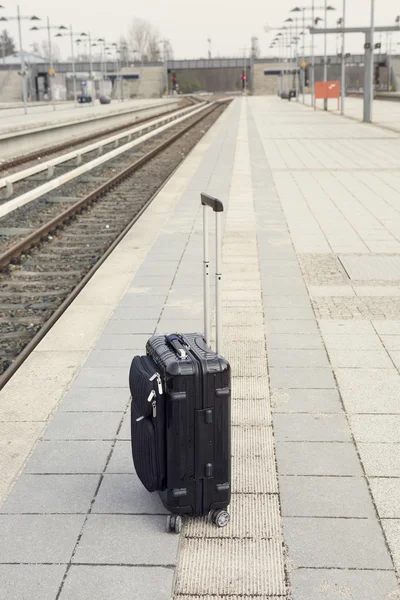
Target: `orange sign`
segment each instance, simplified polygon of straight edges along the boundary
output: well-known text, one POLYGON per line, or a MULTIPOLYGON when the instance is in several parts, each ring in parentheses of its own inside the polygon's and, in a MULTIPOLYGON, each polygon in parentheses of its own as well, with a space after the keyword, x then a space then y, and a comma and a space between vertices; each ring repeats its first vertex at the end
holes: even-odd
POLYGON ((340 81, 329 81, 325 82, 316 82, 314 88, 314 110, 316 110, 316 99, 325 99, 336 98, 338 101, 338 110, 339 108, 339 101, 341 93, 341 88, 340 81))
POLYGON ((315 98, 319 99, 340 98, 340 81, 329 81, 325 82, 315 82, 315 98))

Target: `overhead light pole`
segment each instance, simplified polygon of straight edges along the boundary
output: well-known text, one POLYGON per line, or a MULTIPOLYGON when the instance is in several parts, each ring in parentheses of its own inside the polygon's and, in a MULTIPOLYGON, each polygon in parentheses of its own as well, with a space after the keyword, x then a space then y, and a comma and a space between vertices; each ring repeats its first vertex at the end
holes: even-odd
MULTIPOLYGON (((345 49, 345 34, 343 30, 342 36, 341 59, 341 115, 344 115, 345 93, 346 81, 346 65, 345 60, 346 62, 345 49)), ((346 0, 343 0, 342 16, 341 25, 344 30, 346 25, 346 0)))
POLYGON ((74 37, 79 37, 79 34, 73 32, 72 25, 70 25, 68 34, 63 34, 59 33, 54 37, 62 37, 69 36, 71 44, 71 57, 73 77, 73 84, 74 104, 77 108, 77 101, 76 78, 76 66, 75 62, 74 43, 74 37))
POLYGON ((48 40, 48 55, 49 61, 48 84, 48 90, 50 93, 50 99, 53 106, 53 110, 56 110, 55 101, 52 86, 52 78, 54 77, 53 56, 51 38, 51 29, 63 30, 67 30, 67 27, 63 26, 51 26, 50 23, 49 17, 47 17, 47 26, 35 26, 31 28, 31 31, 47 30, 48 40))
POLYGON ((374 83, 374 25, 374 0, 371 0, 371 16, 369 41, 370 45, 369 51, 370 55, 370 59, 368 67, 368 75, 367 84, 369 88, 369 92, 366 96, 367 100, 364 104, 364 122, 372 122, 372 107, 373 103, 374 83))
MULTIPOLYGON (((324 66, 323 79, 325 83, 327 80, 327 33, 325 33, 324 36, 324 66)), ((332 6, 328 6, 327 4, 327 0, 325 0, 324 3, 324 12, 326 29, 328 26, 327 19, 328 15, 328 11, 332 11, 336 9, 332 6)), ((324 110, 327 111, 328 107, 328 101, 326 97, 324 100, 324 110)))
POLYGON ((27 114, 27 74, 25 62, 25 57, 23 49, 22 40, 22 32, 21 21, 23 20, 36 21, 41 20, 36 16, 21 16, 20 11, 19 5, 17 5, 17 16, 13 16, 1 17, 0 21, 7 21, 16 20, 18 23, 18 30, 20 51, 21 69, 20 76, 21 74, 22 80, 23 103, 24 109, 24 114, 27 114))
MULTIPOLYGON (((89 32, 80 32, 79 37, 76 41, 76 43, 80 43, 82 40, 79 38, 87 38, 88 43, 89 61, 89 79, 91 83, 92 83, 94 78, 93 73, 93 63, 92 50, 91 33, 89 32)), ((93 91, 91 88, 89 94, 90 95, 92 99, 92 104, 93 102, 93 91)))

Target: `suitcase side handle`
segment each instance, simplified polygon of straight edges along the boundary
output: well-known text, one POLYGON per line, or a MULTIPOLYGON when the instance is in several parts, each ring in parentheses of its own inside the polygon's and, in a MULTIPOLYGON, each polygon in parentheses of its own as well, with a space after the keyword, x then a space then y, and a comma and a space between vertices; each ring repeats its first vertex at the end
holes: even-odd
POLYGON ((209 251, 208 228, 208 212, 207 207, 211 207, 215 213, 216 219, 216 270, 215 274, 216 302, 216 352, 222 354, 222 300, 221 295, 222 273, 222 229, 221 225, 222 219, 222 213, 224 209, 223 203, 219 200, 207 194, 201 193, 201 203, 203 207, 203 271, 204 293, 204 331, 207 344, 210 344, 210 332, 211 328, 210 321, 210 293, 209 270, 209 251))

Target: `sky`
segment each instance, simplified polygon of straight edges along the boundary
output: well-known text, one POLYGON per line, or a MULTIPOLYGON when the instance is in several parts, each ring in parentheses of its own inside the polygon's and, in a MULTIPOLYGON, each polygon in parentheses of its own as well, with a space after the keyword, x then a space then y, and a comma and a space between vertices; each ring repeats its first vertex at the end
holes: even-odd
MULTIPOLYGON (((257 36, 262 56, 274 56, 274 51, 269 49, 270 42, 277 32, 272 28, 279 28, 290 15, 290 10, 296 6, 311 6, 311 0, 247 0, 243 2, 232 0, 148 0, 144 1, 120 0, 19 0, 21 14, 25 16, 36 15, 45 23, 48 15, 53 25, 72 25, 75 32, 91 31, 93 38, 104 37, 108 43, 118 42, 120 36, 128 34, 130 24, 135 17, 145 18, 158 28, 161 37, 170 39, 174 52, 174 57, 178 59, 207 57, 209 37, 211 39, 211 51, 213 56, 243 56, 244 48, 248 54, 252 36, 257 36), (269 26, 272 30, 266 34, 264 27, 269 26)), ((348 26, 367 26, 370 21, 371 0, 346 0, 346 20, 348 26)), ((396 0, 375 0, 375 21, 377 25, 392 25, 400 12, 400 2, 396 0)), ((46 31, 30 32, 31 23, 23 21, 23 44, 25 50, 31 51, 33 42, 41 42, 46 39, 46 31)), ((347 35, 346 50, 355 53, 363 53, 364 36, 359 34, 347 35)), ((329 12, 328 26, 333 26, 342 15, 343 0, 327 0, 337 10, 329 12)), ((12 0, 0 0, 5 9, 0 9, 0 16, 15 16, 17 3, 12 0)), ((57 41, 63 57, 70 55, 68 39, 61 39, 57 41)), ((400 31, 392 35, 392 51, 400 53, 400 31)), ((335 34, 328 37, 328 53, 335 53, 337 43, 335 34)), ((17 40, 17 23, 12 21, 6 25, 11 35, 17 40)), ((316 52, 323 53, 323 36, 316 36, 316 52)), ((323 0, 315 0, 315 6, 324 6, 323 0)), ((385 50, 386 34, 382 38, 382 49, 385 50)), ((315 12, 323 18, 323 9, 315 12)), ((310 43, 306 39, 306 48, 310 43)))

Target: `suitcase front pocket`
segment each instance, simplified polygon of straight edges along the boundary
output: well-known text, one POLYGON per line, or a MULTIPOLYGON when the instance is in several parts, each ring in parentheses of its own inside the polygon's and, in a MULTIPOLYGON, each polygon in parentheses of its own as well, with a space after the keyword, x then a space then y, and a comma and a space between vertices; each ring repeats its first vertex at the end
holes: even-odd
POLYGON ((133 462, 138 476, 142 483, 150 493, 159 489, 160 477, 157 458, 156 432, 153 424, 151 418, 143 418, 132 406, 131 417, 131 439, 133 462))
POLYGON ((129 379, 130 390, 134 407, 139 412, 139 416, 147 417, 156 416, 156 407, 158 399, 163 395, 161 379, 154 362, 149 356, 135 356, 132 362, 129 379))

